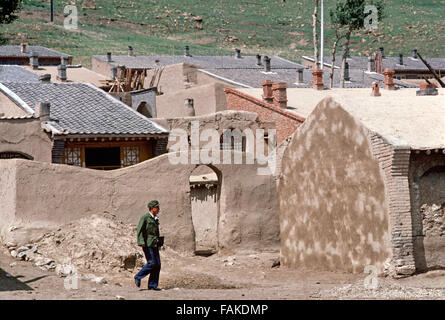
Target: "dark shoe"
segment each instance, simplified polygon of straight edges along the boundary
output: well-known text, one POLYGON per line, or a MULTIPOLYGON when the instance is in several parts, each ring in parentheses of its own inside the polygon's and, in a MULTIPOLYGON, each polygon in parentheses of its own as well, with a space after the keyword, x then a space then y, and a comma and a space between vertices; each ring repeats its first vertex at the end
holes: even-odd
POLYGON ((152 287, 148 287, 148 290, 161 291, 162 289, 158 287, 154 288, 152 287))
POLYGON ((136 279, 136 275, 134 278, 136 286, 139 288, 141 284, 141 280, 137 278, 136 279))

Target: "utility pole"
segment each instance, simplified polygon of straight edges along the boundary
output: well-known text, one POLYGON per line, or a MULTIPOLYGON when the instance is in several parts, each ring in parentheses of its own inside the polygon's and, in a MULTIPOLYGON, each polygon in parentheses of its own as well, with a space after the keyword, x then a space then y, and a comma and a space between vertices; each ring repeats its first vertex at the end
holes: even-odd
POLYGON ((50 22, 53 23, 54 21, 54 0, 50 0, 50 22))
POLYGON ((324 67, 324 0, 321 0, 321 48, 320 52, 321 68, 323 71, 324 67))

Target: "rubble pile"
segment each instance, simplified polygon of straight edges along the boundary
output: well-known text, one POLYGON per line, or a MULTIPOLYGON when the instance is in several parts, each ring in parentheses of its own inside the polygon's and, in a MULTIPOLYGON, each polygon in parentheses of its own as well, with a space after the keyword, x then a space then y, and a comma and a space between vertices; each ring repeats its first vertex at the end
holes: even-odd
POLYGON ((94 214, 60 227, 55 231, 44 234, 37 242, 19 247, 12 243, 5 244, 12 257, 32 262, 41 269, 54 270, 60 275, 67 275, 75 272, 82 273, 94 272, 99 273, 115 273, 127 270, 132 272, 137 268, 141 267, 145 262, 141 249, 136 245, 136 227, 119 221, 114 215, 107 214, 99 215, 94 214))

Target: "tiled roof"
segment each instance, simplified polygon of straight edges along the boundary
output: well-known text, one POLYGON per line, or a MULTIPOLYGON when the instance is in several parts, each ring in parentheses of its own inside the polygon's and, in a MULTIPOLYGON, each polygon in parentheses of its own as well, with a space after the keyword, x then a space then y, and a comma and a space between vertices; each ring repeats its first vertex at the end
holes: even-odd
POLYGON ((39 57, 71 57, 70 55, 58 52, 54 50, 45 47, 39 46, 26 46, 26 52, 24 53, 21 52, 21 46, 15 45, 5 45, 0 47, 0 57, 30 57, 32 51, 33 52, 37 53, 39 57))
MULTIPOLYGON (((388 68, 396 70, 427 70, 427 68, 420 59, 414 59, 411 57, 403 57, 403 65, 399 64, 399 57, 387 57, 383 59, 383 69, 388 68)), ((368 57, 351 56, 351 57, 347 59, 350 69, 355 69, 368 70, 368 57)), ((426 61, 435 69, 445 70, 445 58, 425 58, 426 61)), ((335 66, 341 67, 342 58, 341 56, 336 57, 335 66)), ((324 62, 328 64, 332 64, 332 57, 327 56, 329 57, 325 57, 324 62)), ((306 57, 312 61, 313 61, 313 57, 306 57)))
MULTIPOLYGON (((249 69, 209 69, 198 71, 219 79, 225 81, 244 87, 257 88, 261 87, 264 80, 270 80, 274 82, 286 82, 288 88, 312 88, 312 71, 309 69, 303 69, 303 84, 296 84, 297 77, 297 73, 296 69, 275 69, 268 73, 261 70, 249 69)), ((370 73, 360 70, 350 69, 350 81, 345 83, 345 88, 366 88, 371 87, 374 81, 379 82, 382 88, 384 76, 376 73, 370 73)), ((407 88, 415 88, 418 86, 394 79, 396 87, 407 88)), ((334 73, 334 88, 338 88, 340 81, 340 70, 336 69, 334 73)), ((326 70, 323 75, 323 80, 326 88, 329 86, 329 82, 330 70, 326 70)))
POLYGON ((51 102, 51 119, 48 123, 54 130, 54 134, 79 135, 142 135, 167 134, 168 131, 135 111, 126 105, 112 97, 103 91, 90 84, 73 83, 69 84, 43 83, 2 83, 33 110, 38 102, 51 102))
POLYGON ((32 72, 28 71, 23 68, 19 66, 9 65, 3 65, 5 66, 0 66, 0 82, 39 82, 38 76, 32 72))
MULTIPOLYGON (((112 55, 112 62, 109 63, 116 66, 118 65, 122 65, 128 68, 142 68, 146 69, 175 64, 184 63, 195 65, 201 68, 234 69, 263 69, 264 65, 258 66, 256 56, 242 56, 242 58, 238 59, 233 56, 193 56, 189 57, 183 56, 124 56, 125 55, 118 56, 112 55), (154 62, 158 59, 158 63, 154 62)), ((271 56, 271 68, 292 69, 300 67, 302 66, 298 64, 277 56, 271 56)), ((107 62, 107 56, 95 56, 93 57, 100 60, 100 61, 107 62)))

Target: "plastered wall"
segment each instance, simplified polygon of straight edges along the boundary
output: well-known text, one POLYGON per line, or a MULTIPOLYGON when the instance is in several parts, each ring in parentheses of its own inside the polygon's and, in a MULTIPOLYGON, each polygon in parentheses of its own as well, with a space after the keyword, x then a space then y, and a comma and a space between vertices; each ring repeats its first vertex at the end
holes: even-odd
POLYGON ((314 111, 295 133, 284 154, 282 162, 282 174, 279 185, 280 224, 281 228, 281 263, 289 267, 362 273, 366 265, 375 265, 381 272, 386 261, 391 258, 391 236, 388 204, 385 188, 385 177, 378 160, 372 151, 371 134, 355 119, 330 98, 320 102, 314 111))

